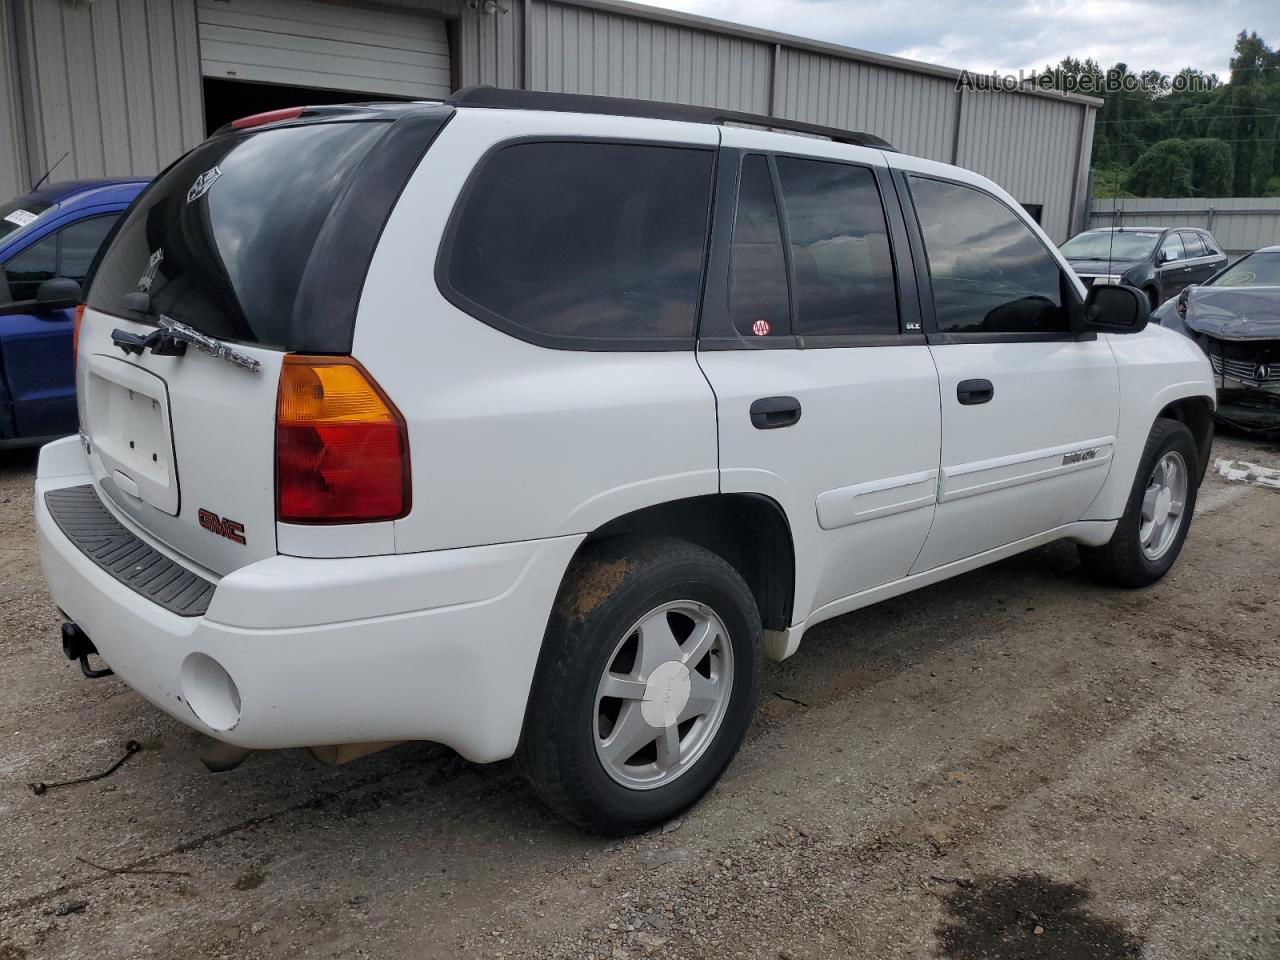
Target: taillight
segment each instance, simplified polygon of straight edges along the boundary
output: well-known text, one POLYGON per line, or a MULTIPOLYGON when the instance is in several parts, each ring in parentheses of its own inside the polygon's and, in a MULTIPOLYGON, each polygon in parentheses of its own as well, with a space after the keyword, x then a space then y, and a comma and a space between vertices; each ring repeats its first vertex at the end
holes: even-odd
POLYGON ((78 360, 78 344, 85 304, 82 303, 75 308, 73 316, 72 346, 73 360, 73 370, 78 360))
POLYGON ((397 519, 406 515, 410 507, 410 468, 407 430, 402 416, 360 364, 352 358, 286 355, 279 380, 276 427, 276 475, 277 517, 280 521, 298 523, 347 523, 397 519))
POLYGON ((239 118, 231 122, 231 126, 236 129, 244 129, 297 118, 302 115, 306 108, 302 106, 297 106, 264 112, 239 118))

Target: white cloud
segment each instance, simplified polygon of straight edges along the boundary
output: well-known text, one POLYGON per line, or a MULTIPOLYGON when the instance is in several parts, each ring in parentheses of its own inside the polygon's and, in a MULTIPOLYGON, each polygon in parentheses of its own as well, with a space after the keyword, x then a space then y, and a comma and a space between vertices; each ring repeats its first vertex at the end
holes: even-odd
POLYGON ((1156 69, 1172 74, 1187 65, 1225 77, 1236 34, 1241 30, 1257 31, 1273 48, 1280 43, 1280 3, 1270 0, 1037 0, 1016 5, 987 0, 902 0, 887 4, 852 3, 847 0, 647 0, 659 6, 829 42, 973 71, 1011 73, 1057 63, 1065 56, 1092 57, 1106 67, 1122 61, 1135 70, 1156 69))

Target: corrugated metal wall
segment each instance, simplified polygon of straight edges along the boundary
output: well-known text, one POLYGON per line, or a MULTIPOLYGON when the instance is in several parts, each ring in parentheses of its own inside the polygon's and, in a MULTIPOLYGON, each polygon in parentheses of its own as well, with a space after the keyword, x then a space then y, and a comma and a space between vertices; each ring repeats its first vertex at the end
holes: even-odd
POLYGON ((530 88, 539 90, 627 97, 714 106, 757 113, 769 112, 772 45, 604 11, 557 3, 534 2, 530 14, 530 88))
POLYGON ((19 90, 20 78, 12 6, 5 0, 0 0, 0 202, 25 191, 33 183, 27 168, 22 106, 19 90))
POLYGON ((1162 227, 1191 226, 1208 229, 1229 254, 1239 255, 1264 246, 1280 244, 1280 198, 1126 198, 1118 200, 1107 199, 1094 200, 1090 220, 1090 227, 1153 225, 1162 227))
POLYGON ((375 0, 378 6, 416 10, 457 20, 456 47, 452 53, 459 70, 459 81, 462 86, 484 83, 507 88, 522 88, 524 72, 523 40, 524 34, 524 5, 522 0, 502 0, 494 14, 485 14, 481 8, 483 0, 477 0, 474 10, 462 0, 375 0))
POLYGON ((155 172, 204 136, 194 2, 167 0, 96 0, 92 3, 69 4, 58 0, 8 0, 15 5, 16 42, 21 45, 24 65, 29 65, 30 115, 33 119, 26 131, 32 168, 41 172, 65 153, 69 154, 57 169, 55 179, 155 172))
POLYGON ((407 9, 353 7, 312 0, 197 0, 202 76, 395 96, 426 98, 446 98, 453 88, 449 43, 444 19, 407 9))
POLYGON ((993 92, 965 92, 961 114, 955 163, 994 179, 1021 202, 1043 204, 1042 226, 1052 239, 1060 243, 1072 235, 1071 206, 1076 180, 1076 162, 1081 153, 1081 105, 1049 98, 993 92))
MULTIPOLYGON (((721 107, 863 130, 883 136, 904 151, 965 166, 994 178, 1024 203, 1044 205, 1043 224, 1055 241, 1064 239, 1081 226, 1094 110, 1082 101, 1029 95, 955 91, 955 73, 940 68, 613 0, 496 0, 496 10, 487 13, 485 0, 380 0, 375 6, 417 10, 454 19, 453 54, 459 83, 656 99, 721 107)), ((203 121, 195 0, 6 0, 16 8, 17 42, 30 53, 35 122, 25 131, 31 168, 71 151, 58 177, 154 172, 202 137, 203 121)), ((0 149, 0 183, 19 181, 18 148, 0 149)), ((0 131, 17 128, 0 101, 0 131)))
POLYGON ((897 70, 820 53, 784 48, 780 52, 777 87, 779 100, 775 114, 782 117, 872 133, 892 142, 900 151, 949 163, 952 159, 957 101, 954 83, 939 77, 897 70))

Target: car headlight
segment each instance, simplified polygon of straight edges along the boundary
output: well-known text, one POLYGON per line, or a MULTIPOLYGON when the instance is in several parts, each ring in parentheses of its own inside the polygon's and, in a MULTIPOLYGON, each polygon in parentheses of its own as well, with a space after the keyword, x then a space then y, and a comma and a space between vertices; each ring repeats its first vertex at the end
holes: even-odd
POLYGON ((1119 285, 1125 282, 1123 277, 1119 275, 1101 275, 1095 278, 1095 284, 1106 284, 1119 285))

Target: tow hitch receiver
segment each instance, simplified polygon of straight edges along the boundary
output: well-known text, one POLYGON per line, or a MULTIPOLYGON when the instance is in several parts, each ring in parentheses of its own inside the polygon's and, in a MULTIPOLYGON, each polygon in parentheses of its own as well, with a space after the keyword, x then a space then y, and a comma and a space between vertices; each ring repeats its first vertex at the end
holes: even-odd
POLYGON ((78 660, 82 672, 86 678, 93 679, 112 676, 114 672, 111 668, 94 669, 90 667, 88 659, 89 655, 97 655, 98 651, 88 636, 74 622, 64 622, 61 626, 63 651, 68 660, 78 660))

